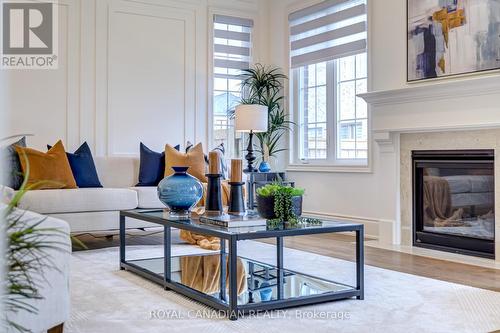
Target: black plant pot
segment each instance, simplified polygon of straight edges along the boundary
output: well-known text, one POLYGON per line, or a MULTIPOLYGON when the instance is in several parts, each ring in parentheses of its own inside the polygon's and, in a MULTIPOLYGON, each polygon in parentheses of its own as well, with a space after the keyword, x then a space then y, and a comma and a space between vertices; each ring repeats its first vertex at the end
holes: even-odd
MULTIPOLYGON (((257 194, 257 210, 260 215, 264 218, 269 219, 273 219, 277 217, 274 211, 274 207, 275 197, 273 196, 263 197, 257 194)), ((302 216, 302 196, 293 196, 292 199, 292 210, 296 216, 302 216)))

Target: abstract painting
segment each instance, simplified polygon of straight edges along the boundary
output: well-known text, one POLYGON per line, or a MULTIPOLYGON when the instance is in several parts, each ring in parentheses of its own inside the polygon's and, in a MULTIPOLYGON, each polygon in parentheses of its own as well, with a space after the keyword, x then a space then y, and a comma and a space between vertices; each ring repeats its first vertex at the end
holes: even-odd
POLYGON ((407 73, 407 81, 413 81, 490 70, 500 68, 500 0, 408 0, 407 7, 408 12, 407 73))

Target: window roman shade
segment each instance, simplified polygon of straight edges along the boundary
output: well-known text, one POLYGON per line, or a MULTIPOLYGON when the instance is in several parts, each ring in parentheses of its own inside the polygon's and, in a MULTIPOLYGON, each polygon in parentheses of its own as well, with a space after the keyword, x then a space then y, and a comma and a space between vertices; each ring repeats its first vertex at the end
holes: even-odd
POLYGON ((290 40, 290 49, 291 67, 293 68, 335 59, 366 52, 367 42, 367 17, 366 0, 327 0, 317 4, 289 14, 290 40))
POLYGON ((249 19, 220 15, 214 15, 214 57, 215 77, 229 78, 236 75, 240 70, 249 68, 250 64, 251 50, 251 32, 253 25, 253 20, 249 19), (226 69, 224 74, 216 69, 226 69))

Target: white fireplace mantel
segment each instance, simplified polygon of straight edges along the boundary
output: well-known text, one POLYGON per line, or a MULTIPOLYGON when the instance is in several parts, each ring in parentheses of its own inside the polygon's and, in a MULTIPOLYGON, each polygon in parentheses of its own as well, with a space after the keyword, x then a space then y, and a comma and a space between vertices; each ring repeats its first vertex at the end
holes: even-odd
POLYGON ((428 132, 448 130, 468 130, 500 127, 500 75, 490 75, 453 81, 445 80, 430 84, 421 84, 415 83, 406 88, 391 90, 370 92, 358 95, 366 101, 370 107, 373 139, 383 147, 391 144, 393 133, 428 132))
MULTIPOLYGON (((442 80, 431 83, 414 83, 403 89, 370 92, 358 95, 368 103, 371 123, 371 137, 377 143, 379 154, 374 157, 380 165, 396 168, 391 172, 381 175, 384 179, 386 197, 395 201, 395 218, 393 223, 379 228, 379 244, 394 244, 412 248, 411 151, 416 150, 455 149, 494 149, 497 155, 500 154, 500 77, 499 73, 453 80, 442 80)), ((500 199, 495 205, 496 221, 500 221, 500 199)), ((500 198, 500 182, 495 182, 495 196, 500 198)), ((495 163, 495 176, 500 179, 500 163, 495 163)), ((495 241, 495 251, 500 254, 500 236, 495 241)), ((495 234, 500 235, 500 223, 496 223, 495 234)), ((500 255, 496 256, 496 264, 500 264, 500 255)))
POLYGON ((500 75, 489 76, 472 78, 466 80, 454 81, 437 81, 431 84, 419 85, 419 83, 412 83, 412 85, 406 88, 371 92, 357 95, 363 98, 366 102, 374 106, 397 104, 402 104, 412 102, 419 102, 431 100, 452 98, 455 96, 477 96, 500 93, 500 75))

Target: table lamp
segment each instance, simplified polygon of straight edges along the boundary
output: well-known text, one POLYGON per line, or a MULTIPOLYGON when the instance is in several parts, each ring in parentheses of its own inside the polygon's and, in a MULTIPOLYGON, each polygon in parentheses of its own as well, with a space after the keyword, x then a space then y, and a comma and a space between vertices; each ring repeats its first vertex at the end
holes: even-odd
POLYGON ((256 158, 253 152, 253 133, 262 132, 266 132, 268 129, 268 110, 267 106, 255 104, 242 104, 235 107, 235 130, 238 132, 245 132, 249 133, 249 140, 247 149, 247 153, 245 157, 247 161, 247 168, 243 171, 248 172, 255 172, 258 170, 252 166, 256 158))

